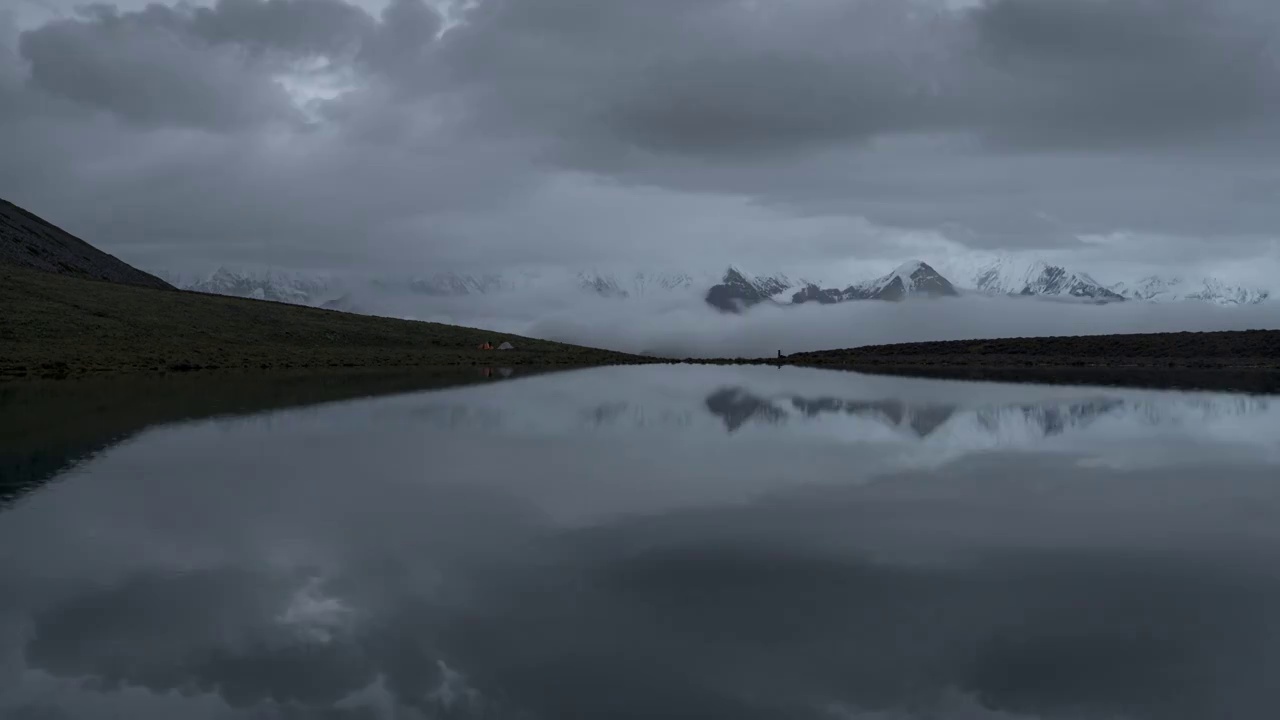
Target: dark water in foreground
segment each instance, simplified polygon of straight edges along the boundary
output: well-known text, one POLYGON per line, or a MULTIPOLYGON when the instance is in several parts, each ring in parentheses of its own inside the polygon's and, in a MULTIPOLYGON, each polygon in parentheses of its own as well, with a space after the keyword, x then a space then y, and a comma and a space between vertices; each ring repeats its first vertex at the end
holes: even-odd
POLYGON ((56 457, 20 465, 54 470, 0 511, 0 718, 508 718, 1141 719, 1272 718, 1280 716, 1280 401, 1264 397, 957 383, 761 367, 637 367, 592 370, 131 430, 67 465, 56 457))

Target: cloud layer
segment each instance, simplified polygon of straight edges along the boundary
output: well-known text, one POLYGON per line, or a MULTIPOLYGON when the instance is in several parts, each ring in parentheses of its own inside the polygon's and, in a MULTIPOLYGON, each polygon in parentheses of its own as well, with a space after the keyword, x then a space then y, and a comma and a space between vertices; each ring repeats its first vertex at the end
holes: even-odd
POLYGON ((221 0, 211 5, 94 6, 78 11, 0 15, 0 129, 11 144, 0 170, 0 193, 137 262, 160 268, 203 260, 306 266, 495 264, 597 260, 832 258, 899 253, 922 232, 977 249, 1086 250, 1081 234, 1163 239, 1185 250, 1176 261, 1187 267, 1218 257, 1252 258, 1276 226, 1280 174, 1269 160, 1279 148, 1280 88, 1275 41, 1280 35, 1280 9, 1265 0, 997 0, 961 4, 930 0, 766 2, 739 0, 624 1, 512 0, 428 4, 422 0, 221 0))

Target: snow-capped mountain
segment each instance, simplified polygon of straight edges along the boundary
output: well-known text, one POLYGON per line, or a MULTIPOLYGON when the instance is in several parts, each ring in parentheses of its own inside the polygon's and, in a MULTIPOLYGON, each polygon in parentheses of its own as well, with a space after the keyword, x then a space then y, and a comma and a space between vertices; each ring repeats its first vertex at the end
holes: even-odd
MULTIPOLYGON (((429 296, 448 297, 491 293, 509 289, 515 285, 511 278, 498 274, 464 274, 451 271, 446 271, 424 276, 414 276, 407 280, 407 289, 414 293, 429 296)), ((387 289, 394 289, 401 285, 400 281, 379 279, 374 281, 374 284, 387 289)))
POLYGON ((1198 301, 1227 306, 1254 305, 1274 297, 1268 290, 1235 285, 1213 278, 1190 280, 1179 277, 1150 276, 1136 282, 1105 285, 1086 273, 1039 260, 1006 256, 945 263, 940 270, 918 259, 907 262, 882 277, 845 286, 824 286, 778 273, 755 275, 734 264, 721 274, 701 271, 667 270, 542 268, 473 273, 446 271, 416 274, 345 277, 268 269, 234 270, 223 266, 207 276, 193 277, 157 273, 175 286, 196 291, 356 311, 385 307, 387 298, 397 296, 402 306, 416 309, 412 295, 426 300, 490 296, 490 303, 524 302, 531 292, 572 301, 573 296, 622 300, 670 296, 674 301, 693 300, 701 293, 705 303, 722 312, 738 313, 758 304, 797 305, 808 303, 832 304, 855 300, 901 300, 914 297, 933 298, 960 294, 957 288, 995 295, 1012 295, 1102 303, 1126 300, 1148 302, 1198 301))
MULTIPOLYGON (((594 270, 529 270, 500 273, 471 274, 446 271, 412 278, 408 283, 409 289, 416 294, 437 297, 453 297, 473 295, 486 295, 525 290, 566 290, 572 288, 604 297, 624 298, 636 297, 691 288, 697 282, 690 273, 638 270, 627 272, 607 272, 594 270)), ((401 281, 379 279, 374 283, 385 289, 396 289, 401 281)))
POLYGON ((958 261, 947 264, 943 270, 956 279, 961 287, 971 288, 987 294, 1075 298, 1099 302, 1112 302, 1124 300, 1152 302, 1199 301, 1228 306, 1253 305, 1272 299, 1273 293, 1268 290, 1229 283, 1218 278, 1206 277, 1197 279, 1151 275, 1136 281, 1104 284, 1089 274, 1037 259, 1000 256, 974 261, 958 261))
POLYGON ((328 276, 308 275, 272 270, 250 271, 234 271, 225 267, 221 267, 207 276, 186 282, 176 282, 177 286, 193 291, 307 305, 320 305, 341 295, 340 283, 328 276))
POLYGON ((581 289, 606 297, 626 298, 631 297, 643 297, 660 293, 687 290, 695 286, 696 280, 691 274, 684 272, 636 271, 629 273, 607 273, 594 270, 577 272, 577 279, 581 289))
POLYGON ((708 304, 724 312, 740 312, 752 306, 769 300, 793 287, 794 283, 784 275, 754 275, 732 265, 726 272, 719 283, 711 287, 704 298, 708 304))
POLYGON ((1131 299, 1155 302, 1168 302, 1192 300, 1227 306, 1253 305, 1267 301, 1271 296, 1270 291, 1230 284, 1215 278, 1205 278, 1190 280, 1183 277, 1171 277, 1149 276, 1131 284, 1122 282, 1112 286, 1112 290, 1131 299))
POLYGON ((1081 298, 1101 302, 1123 301, 1125 297, 1104 285, 1086 273, 1073 271, 1041 260, 1026 261, 1004 256, 978 266, 969 277, 962 279, 962 283, 986 293, 993 294, 1081 298))
MULTIPOLYGON (((616 272, 560 269, 473 273, 442 271, 427 274, 337 279, 326 275, 315 275, 272 269, 233 269, 221 267, 209 275, 196 276, 162 273, 174 286, 193 291, 344 309, 359 306, 358 299, 381 294, 422 296, 426 298, 450 298, 517 293, 524 291, 579 292, 609 298, 637 298, 712 286, 720 277, 713 274, 696 276, 688 272, 640 270, 616 272)), ((754 279, 761 289, 770 290, 787 280, 780 276, 754 279)))
POLYGON ((897 301, 913 297, 924 297, 933 298, 959 295, 951 282, 928 264, 917 259, 903 264, 887 275, 873 280, 849 286, 843 290, 835 289, 822 289, 814 284, 809 284, 792 296, 793 305, 808 302, 817 302, 821 304, 830 304, 852 300, 874 300, 897 301))
POLYGON ((954 296, 958 294, 951 282, 944 277, 928 264, 918 260, 914 260, 903 264, 887 275, 868 282, 852 286, 844 292, 851 293, 861 299, 873 299, 895 301, 913 297, 931 297, 954 296))

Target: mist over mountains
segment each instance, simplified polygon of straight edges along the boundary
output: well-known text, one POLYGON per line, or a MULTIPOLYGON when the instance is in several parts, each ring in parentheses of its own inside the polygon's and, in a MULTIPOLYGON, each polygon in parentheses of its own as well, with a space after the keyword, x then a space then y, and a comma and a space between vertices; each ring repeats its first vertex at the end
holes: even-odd
POLYGON ((783 272, 753 273, 738 265, 729 265, 723 273, 683 270, 526 269, 476 273, 445 271, 420 274, 362 276, 263 269, 236 269, 221 267, 207 275, 156 273, 180 287, 196 291, 319 306, 344 297, 385 293, 405 293, 430 298, 529 294, 550 291, 573 291, 586 298, 635 299, 666 295, 701 294, 707 305, 726 312, 741 312, 764 302, 783 305, 808 303, 831 304, 856 300, 898 301, 907 299, 952 297, 971 293, 1106 302, 1140 301, 1161 303, 1195 301, 1225 306, 1257 305, 1273 299, 1271 289, 1238 285, 1219 278, 1151 275, 1108 285, 1083 272, 1037 259, 1020 260, 1004 256, 977 262, 940 264, 938 269, 924 261, 911 259, 884 276, 832 282, 791 276, 783 272))
POLYGON ((998 257, 964 263, 910 261, 886 274, 869 272, 863 277, 815 277, 806 272, 759 272, 735 264, 721 270, 626 268, 523 268, 486 271, 450 271, 354 274, 223 268, 205 275, 161 274, 171 283, 187 289, 315 306, 344 311, 451 323, 632 352, 679 357, 736 356, 751 357, 879 343, 998 337, 1244 329, 1275 326, 1280 309, 1269 289, 1244 287, 1214 278, 1193 281, 1175 277, 1140 277, 1129 283, 1107 284, 1087 272, 1035 259, 998 257))

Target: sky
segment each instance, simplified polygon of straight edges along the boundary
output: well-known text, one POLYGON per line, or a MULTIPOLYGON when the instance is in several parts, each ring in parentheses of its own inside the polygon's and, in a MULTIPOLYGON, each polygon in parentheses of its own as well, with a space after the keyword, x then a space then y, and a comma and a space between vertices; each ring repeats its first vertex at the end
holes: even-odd
POLYGON ((761 268, 892 262, 1001 251, 1045 256, 1101 275, 1159 271, 1223 273, 1259 283, 1280 274, 1280 4, 1270 0, 508 0, 234 0, 81 5, 77 0, 11 0, 0 7, 0 194, 143 268, 161 270, 224 264, 294 268, 416 269, 616 263, 669 268, 745 263, 761 268))

